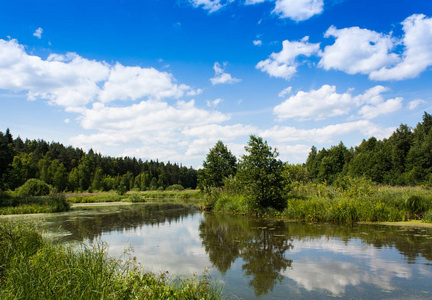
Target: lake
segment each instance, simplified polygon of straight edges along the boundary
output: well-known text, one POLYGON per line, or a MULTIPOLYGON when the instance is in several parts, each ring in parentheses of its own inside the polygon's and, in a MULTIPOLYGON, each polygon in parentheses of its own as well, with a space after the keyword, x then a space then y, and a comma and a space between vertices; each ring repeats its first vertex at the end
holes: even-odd
POLYGON ((224 287, 224 295, 229 299, 324 299, 339 298, 362 299, 432 299, 432 228, 410 228, 398 226, 315 224, 270 220, 240 216, 203 213, 192 207, 187 207, 177 204, 135 204, 109 207, 88 207, 66 213, 30 217, 39 220, 49 235, 59 236, 62 241, 92 243, 99 241, 108 243, 111 256, 120 257, 126 251, 142 263, 145 269, 156 273, 167 271, 172 275, 189 274, 201 274, 206 270, 213 280, 224 287))

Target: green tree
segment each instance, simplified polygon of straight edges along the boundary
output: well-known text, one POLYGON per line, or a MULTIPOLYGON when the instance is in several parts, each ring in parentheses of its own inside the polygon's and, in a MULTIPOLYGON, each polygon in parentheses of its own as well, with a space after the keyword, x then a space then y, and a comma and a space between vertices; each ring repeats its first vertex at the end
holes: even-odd
POLYGON ((284 181, 283 178, 284 163, 277 158, 279 154, 276 149, 273 150, 262 138, 251 135, 248 144, 245 148, 248 154, 242 156, 241 161, 238 166, 238 170, 237 175, 244 188, 244 191, 253 209, 261 211, 265 208, 271 207, 275 209, 281 210, 286 207, 286 202, 283 196, 284 181))
POLYGON ((9 131, 9 129, 7 129, 5 134, 4 135, 1 131, 0 134, 0 191, 3 187, 3 184, 5 180, 6 173, 7 173, 14 158, 14 147, 12 137, 9 131))
POLYGON ((211 187, 222 187, 224 179, 230 175, 234 176, 236 174, 237 164, 237 160, 235 156, 228 149, 223 143, 222 141, 218 141, 213 148, 212 147, 206 157, 206 159, 203 163, 203 169, 200 171, 198 179, 199 181, 199 186, 204 189, 207 189, 211 187))
POLYGON ((55 159, 51 164, 51 168, 50 166, 52 177, 52 183, 58 192, 61 192, 65 190, 67 186, 68 182, 68 175, 67 171, 65 167, 60 161, 61 160, 55 159))

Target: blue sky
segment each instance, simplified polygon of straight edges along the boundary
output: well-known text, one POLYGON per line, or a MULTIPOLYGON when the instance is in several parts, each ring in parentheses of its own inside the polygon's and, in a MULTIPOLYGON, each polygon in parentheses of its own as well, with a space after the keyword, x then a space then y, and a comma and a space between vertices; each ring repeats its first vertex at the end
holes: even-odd
POLYGON ((402 123, 413 127, 420 121, 424 111, 431 112, 432 94, 432 1, 418 0, 226 0, 214 0, 30 1, 16 0, 0 2, 0 131, 10 130, 15 137, 55 141, 112 156, 133 156, 144 159, 156 159, 200 167, 209 149, 221 139, 235 155, 242 155, 250 134, 260 135, 279 150, 281 160, 293 163, 303 163, 312 145, 320 149, 343 142, 349 148, 370 137, 386 138, 402 123))

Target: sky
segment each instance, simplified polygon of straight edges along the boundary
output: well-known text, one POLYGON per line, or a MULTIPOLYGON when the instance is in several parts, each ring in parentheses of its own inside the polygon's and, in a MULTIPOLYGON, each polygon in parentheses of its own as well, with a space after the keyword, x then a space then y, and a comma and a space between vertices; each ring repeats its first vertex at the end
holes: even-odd
POLYGON ((238 157, 245 153, 244 147, 252 134, 260 136, 278 150, 281 160, 291 163, 304 163, 312 146, 328 148, 342 141, 347 147, 353 147, 373 136, 379 139, 388 138, 401 123, 414 128, 425 112, 432 113, 432 0, 119 0, 7 1, 0 2, 0 131, 5 132, 8 127, 14 137, 52 141, 115 157, 124 156, 169 162, 200 168, 210 148, 220 139, 238 157))

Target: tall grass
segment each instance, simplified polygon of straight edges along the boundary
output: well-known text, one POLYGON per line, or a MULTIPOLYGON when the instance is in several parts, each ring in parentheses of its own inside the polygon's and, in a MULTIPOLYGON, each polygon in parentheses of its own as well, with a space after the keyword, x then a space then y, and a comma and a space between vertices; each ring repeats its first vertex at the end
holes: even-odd
POLYGON ((58 194, 54 194, 47 196, 16 197, 11 196, 2 198, 0 204, 0 215, 11 214, 43 213, 48 213, 68 211, 70 208, 70 204, 66 199, 64 195, 58 194))
MULTIPOLYGON (((344 178, 339 180, 332 186, 321 184, 293 182, 286 189, 287 208, 282 211, 266 210, 264 214, 302 221, 322 222, 399 221, 421 219, 427 222, 432 222, 432 190, 420 188, 406 188, 402 189, 389 187, 381 187, 363 178, 344 178)), ((239 213, 256 213, 250 209, 252 207, 240 193, 221 189, 217 189, 207 194, 207 203, 212 210, 239 213)))
POLYGON ((109 258, 105 245, 83 246, 78 249, 53 243, 43 239, 39 233, 33 228, 10 223, 2 223, 0 227, 0 299, 221 299, 221 290, 211 283, 207 276, 201 277, 171 278, 165 273, 158 275, 152 273, 144 272, 137 264, 109 258))

